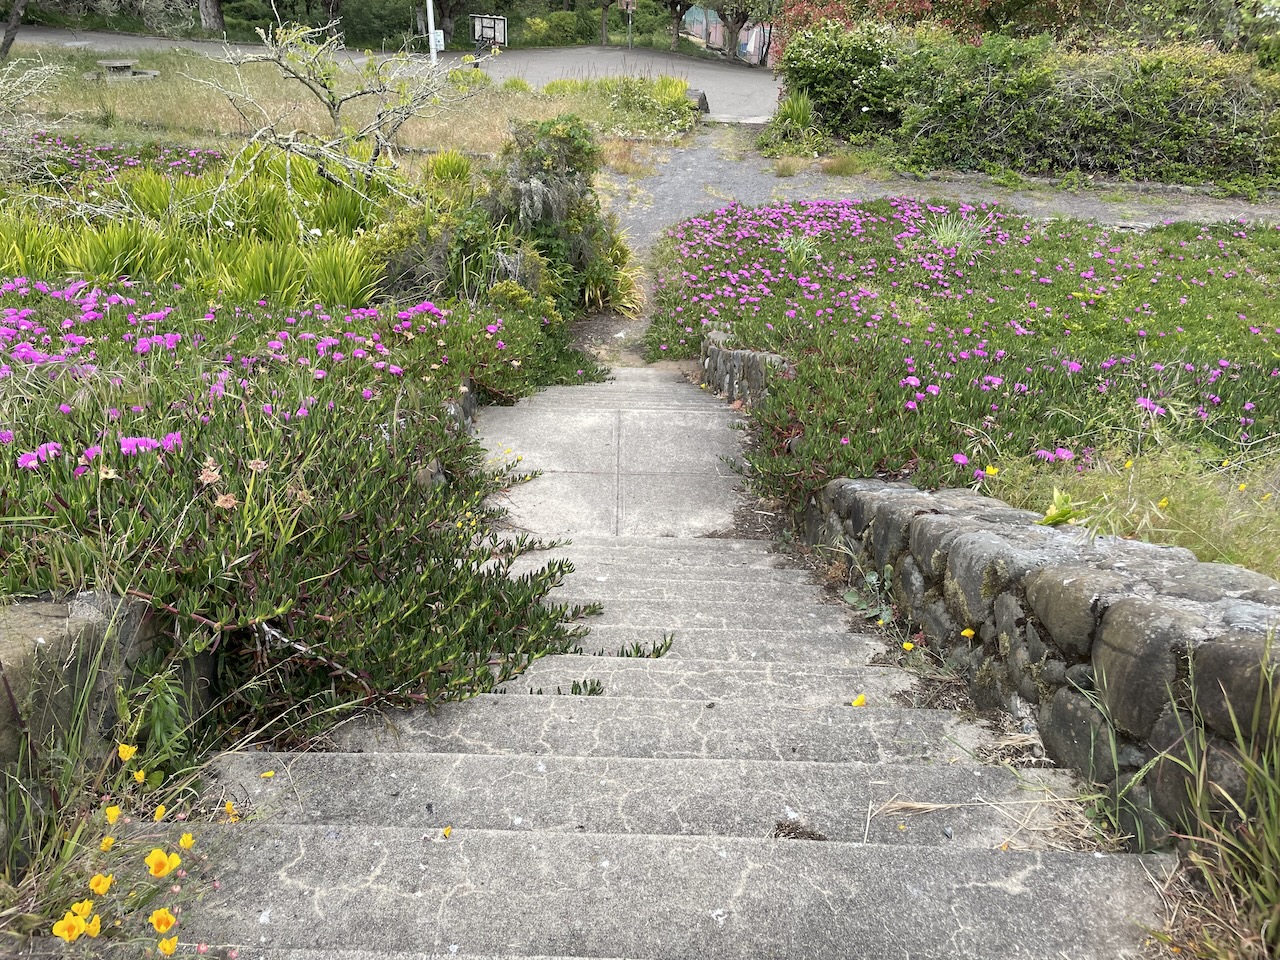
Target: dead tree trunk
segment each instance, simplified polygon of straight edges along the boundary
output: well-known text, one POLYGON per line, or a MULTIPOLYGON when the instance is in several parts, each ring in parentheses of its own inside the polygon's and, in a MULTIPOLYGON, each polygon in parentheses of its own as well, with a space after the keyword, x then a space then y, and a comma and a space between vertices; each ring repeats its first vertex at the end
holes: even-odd
POLYGON ((614 0, 602 0, 601 33, 601 45, 605 47, 608 43, 608 15, 609 9, 614 0))
POLYGON ((220 33, 225 32, 225 23, 220 0, 199 0, 198 5, 202 29, 209 32, 220 33))
POLYGON ((17 35, 20 22, 27 6, 28 0, 12 0, 12 5, 2 40, 0 40, 0 61, 6 59, 17 35))

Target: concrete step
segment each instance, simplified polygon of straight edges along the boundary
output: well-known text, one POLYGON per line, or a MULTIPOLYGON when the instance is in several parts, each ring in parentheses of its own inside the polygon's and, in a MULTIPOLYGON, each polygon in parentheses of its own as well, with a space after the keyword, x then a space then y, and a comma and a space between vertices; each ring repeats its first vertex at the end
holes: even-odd
POLYGON ((272 957, 276 949, 396 951, 466 956, 503 954, 737 960, 782 957, 833 960, 910 957, 914 960, 996 960, 1061 957, 1085 960, 1135 957, 1144 930, 1159 923, 1159 900, 1146 871, 1159 872, 1171 862, 1164 858, 868 845, 792 840, 460 831, 448 839, 398 828, 242 824, 202 828, 200 839, 223 864, 220 885, 183 917, 183 939, 253 946, 248 956, 272 957))
POLYGON ((631 560, 597 556, 593 558, 573 557, 574 547, 561 550, 526 555, 517 559, 511 568, 513 575, 524 575, 543 568, 553 560, 564 559, 573 563, 574 572, 566 578, 566 585, 593 583, 602 579, 614 582, 665 584, 675 582, 688 583, 704 581, 735 584, 793 584, 801 586, 814 584, 812 574, 804 569, 787 567, 784 560, 774 558, 697 563, 683 562, 672 560, 641 563, 631 560))
POLYGON ((741 559, 749 558, 779 560, 784 556, 771 541, 763 540, 714 537, 689 537, 607 536, 582 534, 565 539, 565 549, 585 555, 600 553, 608 556, 641 559, 668 557, 679 559, 696 559, 703 562, 721 557, 741 559))
POLYGON ((682 372, 665 367, 653 366, 641 367, 613 367, 608 374, 609 381, 621 383, 628 382, 645 382, 674 384, 682 386, 695 386, 682 372))
POLYGON ((760 663, 699 659, 604 657, 587 655, 553 655, 536 661, 523 673, 494 692, 516 695, 570 693, 575 682, 597 681, 603 688, 601 696, 612 698, 761 702, 804 708, 848 705, 860 692, 876 703, 888 703, 895 693, 909 690, 915 681, 910 673, 895 667, 840 668, 825 664, 760 663))
POLYGON ((793 708, 767 703, 612 698, 546 695, 534 696, 482 694, 461 703, 444 704, 433 714, 426 710, 396 712, 341 728, 333 734, 339 749, 347 752, 504 754, 514 755, 757 760, 875 763, 954 756, 975 750, 983 741, 983 732, 951 712, 890 707, 868 696, 866 707, 793 708))
MULTIPOLYGON (((763 604, 791 608, 795 617, 806 618, 809 607, 824 603, 830 596, 823 588, 811 583, 740 583, 733 580, 716 580, 650 579, 638 581, 601 574, 588 578, 574 574, 551 598, 560 603, 559 595, 586 597, 605 602, 607 606, 623 602, 641 602, 666 605, 667 601, 732 603, 756 607, 763 604)), ((827 606, 839 609, 839 604, 833 602, 827 606)))
POLYGON ((686 628, 675 631, 665 631, 660 628, 596 625, 592 617, 582 621, 591 627, 589 633, 579 644, 584 653, 613 657, 626 650, 628 658, 638 644, 643 650, 653 650, 662 644, 667 633, 674 634, 671 648, 660 659, 696 659, 767 663, 808 663, 835 668, 853 668, 865 666, 873 655, 884 650, 884 643, 878 636, 858 633, 823 633, 792 630, 767 630, 686 628))
POLYGON ((396 825, 413 832, 491 830, 759 837, 812 830, 833 841, 995 848, 1038 849, 1062 840, 1055 816, 1073 794, 1069 778, 1055 771, 1028 772, 968 763, 880 764, 453 755, 272 754, 242 753, 223 758, 218 765, 219 786, 256 822, 378 826, 396 825))
MULTIPOLYGON (((605 603, 603 613, 583 621, 588 626, 640 626, 673 632, 694 628, 776 630, 797 633, 841 634, 850 630, 852 608, 842 604, 799 603, 787 604, 717 600, 673 600, 657 602, 623 599, 605 603)), ((578 595, 558 590, 553 602, 571 604, 596 602, 597 598, 588 593, 578 595)))
POLYGON ((546 392, 520 401, 517 409, 531 414, 554 410, 574 410, 588 408, 599 410, 646 411, 668 411, 702 413, 723 417, 729 421, 742 415, 725 406, 723 401, 704 393, 681 394, 676 396, 630 390, 604 388, 588 391, 584 388, 567 388, 565 393, 546 392))

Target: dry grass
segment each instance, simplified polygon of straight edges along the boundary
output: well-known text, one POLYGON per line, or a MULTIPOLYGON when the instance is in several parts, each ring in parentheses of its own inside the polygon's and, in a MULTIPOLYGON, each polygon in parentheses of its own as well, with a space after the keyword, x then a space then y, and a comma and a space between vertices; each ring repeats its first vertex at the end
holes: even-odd
POLYGON ((1280 462, 1274 458, 1249 461, 1204 461, 1201 452, 1165 444, 1132 459, 1123 454, 1095 453, 1091 470, 1051 471, 1029 461, 1001 465, 1001 473, 989 483, 990 493, 1014 505, 1043 513, 1052 502, 1054 486, 1065 492, 1080 506, 1088 527, 1095 532, 1182 546, 1191 550, 1202 560, 1236 564, 1280 579, 1280 462))
POLYGON ((773 173, 780 178, 786 178, 794 176, 809 167, 808 161, 794 156, 780 156, 773 161, 773 173))
POLYGON ((652 146, 645 143, 617 138, 606 138, 601 141, 602 158, 605 167, 620 175, 630 177, 644 177, 653 174, 655 166, 655 152, 652 146))
MULTIPOLYGON (((99 54, 77 53, 44 58, 65 66, 65 74, 42 104, 42 112, 49 120, 68 118, 72 125, 118 131, 131 139, 160 131, 187 142, 248 137, 261 123, 253 116, 247 121, 225 96, 206 82, 237 89, 240 83, 233 68, 192 51, 138 53, 138 68, 160 71, 158 79, 142 82, 108 82, 86 79, 84 74, 95 70, 99 54)), ((501 150, 514 120, 545 120, 567 111, 605 127, 611 115, 605 98, 590 92, 547 97, 539 93, 490 87, 468 94, 448 93, 435 115, 412 119, 400 132, 399 145, 407 151, 433 151, 450 148, 475 156, 494 156, 501 150)), ((331 131, 330 118, 317 101, 271 65, 253 64, 240 68, 246 90, 269 117, 278 120, 284 128, 319 134, 331 131)), ((618 147, 619 158, 635 167, 646 162, 642 145, 636 145, 630 158, 618 147)), ((353 105, 350 120, 360 122, 362 112, 353 105)), ((17 55, 35 56, 37 51, 28 48, 17 55)))
POLYGON ((878 179, 885 179, 893 175, 884 155, 874 149, 862 148, 852 148, 824 158, 819 165, 823 173, 833 176, 868 176, 878 179))

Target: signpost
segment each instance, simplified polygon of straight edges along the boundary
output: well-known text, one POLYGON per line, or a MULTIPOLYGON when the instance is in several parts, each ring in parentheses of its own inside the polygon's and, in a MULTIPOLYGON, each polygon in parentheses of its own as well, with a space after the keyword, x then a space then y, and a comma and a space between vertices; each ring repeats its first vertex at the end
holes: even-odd
POLYGON ((636 0, 622 0, 623 7, 626 11, 627 17, 627 45, 628 49, 632 49, 632 17, 636 4, 636 0))
MULTIPOLYGON (((438 49, 437 49, 435 21, 434 16, 434 0, 425 0, 425 4, 427 17, 427 24, 430 53, 430 62, 434 67, 437 63, 438 49)), ((439 46, 443 48, 443 42, 439 46)))

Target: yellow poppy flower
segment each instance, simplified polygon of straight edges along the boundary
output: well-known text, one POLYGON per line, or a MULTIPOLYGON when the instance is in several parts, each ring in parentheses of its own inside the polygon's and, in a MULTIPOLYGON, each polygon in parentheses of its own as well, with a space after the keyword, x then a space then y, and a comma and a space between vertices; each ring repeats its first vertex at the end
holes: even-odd
POLYGON ((158 941, 157 948, 160 954, 167 956, 171 956, 175 952, 178 940, 176 935, 172 937, 158 941))
POLYGON ((153 818, 155 822, 160 822, 164 817, 167 809, 164 804, 159 804, 154 813, 153 818))
POLYGON ((189 832, 183 834, 179 841, 179 846, 186 850, 190 850, 193 846, 195 841, 193 835, 189 832))
POLYGON ((910 641, 902 642, 902 649, 908 652, 912 651, 915 647, 914 643, 910 641))
POLYGON ((87 899, 71 905, 71 911, 82 918, 87 918, 92 912, 94 900, 87 899))
POLYGON ((95 938, 99 935, 101 928, 101 919, 98 914, 94 914, 91 920, 86 924, 85 933, 89 938, 95 938))
POLYGON ((141 783, 145 782, 146 776, 146 772, 143 770, 136 770, 133 775, 136 782, 141 783))
POLYGON ((160 878, 164 877, 180 866, 181 860, 177 853, 166 854, 161 848, 154 848, 144 860, 152 877, 160 878))
POLYGON ((166 907, 155 910, 149 917, 149 921, 158 934, 165 934, 177 921, 177 919, 166 907))
POLYGON ((961 636, 967 639, 972 639, 975 635, 975 631, 971 628, 967 628, 961 631, 961 636))
POLYGON ((117 748, 117 753, 121 762, 128 762, 137 753, 137 746, 120 743, 117 748))
POLYGON ((112 848, 115 842, 115 838, 111 836, 105 836, 100 843, 100 850, 104 852, 109 852, 112 848))
POLYGON ((116 805, 106 807, 106 818, 108 824, 113 825, 118 821, 121 813, 121 808, 116 805))
POLYGON ((93 876, 89 882, 89 886, 92 892, 99 896, 106 895, 109 890, 114 878, 114 874, 105 875, 98 873, 93 876))
POLYGON ((864 707, 866 704, 866 699, 865 694, 858 694, 851 702, 851 706, 856 707, 864 707))
POLYGON ((53 925, 52 934, 68 943, 73 943, 85 932, 87 925, 84 919, 69 911, 61 919, 53 925))

